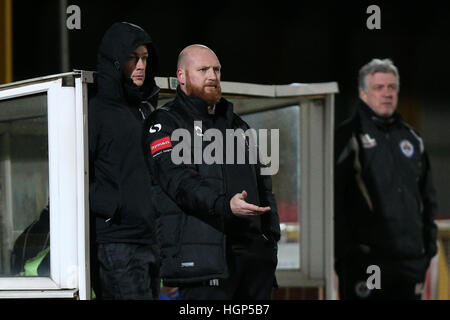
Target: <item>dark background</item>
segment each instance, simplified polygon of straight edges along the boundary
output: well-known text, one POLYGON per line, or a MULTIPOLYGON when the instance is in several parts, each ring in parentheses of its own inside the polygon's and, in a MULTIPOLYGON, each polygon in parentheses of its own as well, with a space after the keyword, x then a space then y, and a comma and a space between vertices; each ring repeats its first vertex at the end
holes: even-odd
MULTIPOLYGON (((160 76, 174 76, 176 69, 177 54, 186 46, 193 43, 202 43, 212 48, 220 59, 223 69, 222 80, 268 84, 285 84, 295 82, 320 82, 337 81, 341 92, 336 98, 337 118, 346 117, 346 110, 342 116, 340 110, 349 108, 355 101, 357 72, 361 66, 374 57, 391 58, 399 68, 401 76, 401 89, 409 98, 442 95, 446 92, 450 52, 450 11, 439 2, 432 1, 420 2, 396 1, 392 3, 379 2, 307 1, 195 1, 116 1, 87 0, 81 1, 67 1, 68 5, 75 4, 81 8, 81 30, 69 30, 70 68, 95 70, 97 49, 104 31, 115 21, 127 21, 140 25, 151 35, 160 53, 160 76), (369 30, 366 26, 367 15, 366 10, 370 4, 378 4, 381 10, 381 30, 369 30)), ((59 37, 59 5, 57 0, 26 1, 13 0, 13 13, 14 81, 60 72, 59 37)))
MULTIPOLYGON (((81 30, 69 30, 70 60, 70 69, 96 70, 96 51, 104 31, 115 21, 127 21, 140 25, 149 33, 159 51, 160 65, 158 76, 175 76, 178 53, 188 44, 199 43, 207 45, 216 52, 222 65, 222 80, 266 84, 288 84, 294 82, 312 83, 334 81, 338 82, 340 93, 336 95, 336 124, 350 116, 357 98, 357 75, 359 68, 373 58, 391 58, 399 69, 401 84, 399 109, 404 111, 406 118, 421 131, 432 152, 438 153, 446 159, 450 159, 450 146, 445 142, 450 134, 444 119, 438 115, 448 115, 446 100, 450 51, 450 12, 443 2, 431 1, 420 2, 394 1, 390 2, 370 1, 349 2, 339 1, 158 1, 73 1, 69 0, 66 5, 77 4, 81 10, 81 30), (381 30, 369 30, 365 25, 370 14, 366 14, 367 6, 377 4, 381 10, 381 30), (442 133, 432 137, 432 129, 435 118, 441 120, 440 128, 444 128, 442 133)), ((60 13, 58 0, 35 1, 13 0, 13 71, 14 81, 62 72, 60 65, 60 13)), ((448 193, 448 178, 444 181, 443 192, 448 193)), ((445 212, 450 215, 450 203, 445 212)))

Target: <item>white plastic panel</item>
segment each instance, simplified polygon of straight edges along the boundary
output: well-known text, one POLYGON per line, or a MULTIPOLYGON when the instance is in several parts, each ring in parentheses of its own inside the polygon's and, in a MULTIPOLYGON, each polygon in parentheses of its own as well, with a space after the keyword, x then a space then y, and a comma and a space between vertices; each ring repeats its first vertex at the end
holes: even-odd
MULTIPOLYGON (((86 79, 93 78, 91 73, 76 72, 72 73, 52 76, 27 81, 23 81, 16 86, 12 84, 0 87, 0 104, 7 99, 34 95, 38 93, 46 93, 47 97, 48 129, 48 192, 50 200, 50 277, 25 277, 9 276, 0 278, 0 294, 1 298, 14 297, 28 298, 51 297, 72 298, 77 297, 83 299, 90 298, 89 271, 89 232, 88 213, 87 126, 87 87, 85 83, 86 79), (67 81, 71 86, 63 86, 63 82, 67 81), (43 81, 44 78, 51 81, 43 81)), ((15 116, 20 118, 37 111, 29 110, 25 105, 20 108, 15 116)))

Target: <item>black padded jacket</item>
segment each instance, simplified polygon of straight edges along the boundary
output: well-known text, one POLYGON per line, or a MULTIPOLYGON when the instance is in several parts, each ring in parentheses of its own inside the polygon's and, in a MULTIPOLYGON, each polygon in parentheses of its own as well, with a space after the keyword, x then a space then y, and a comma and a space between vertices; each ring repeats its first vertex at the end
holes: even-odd
MULTIPOLYGON (((226 250, 229 243, 247 243, 257 239, 272 244, 274 260, 277 252, 276 243, 280 237, 279 219, 275 199, 272 192, 271 177, 260 175, 259 164, 228 164, 212 163, 208 164, 204 161, 194 161, 195 148, 202 155, 211 143, 205 139, 196 145, 193 139, 207 133, 209 129, 217 129, 223 133, 228 129, 241 129, 245 132, 249 127, 240 117, 233 113, 233 105, 223 98, 216 106, 215 115, 209 114, 207 103, 202 99, 188 96, 178 87, 175 100, 158 109, 150 117, 147 126, 149 130, 147 144, 149 161, 154 182, 151 194, 157 217, 157 233, 161 251, 161 275, 166 285, 180 285, 214 279, 226 278, 228 275, 226 250), (249 196, 247 201, 260 206, 270 206, 272 210, 258 217, 246 218, 238 218, 233 215, 229 204, 231 196, 246 189, 249 196), (185 158, 189 160, 184 163, 173 163, 172 154, 181 143, 173 140, 175 129, 184 129, 189 133, 186 141, 192 139, 186 152, 191 154, 185 158)), ((236 139, 244 139, 240 136, 236 139)))
POLYGON ((336 133, 335 145, 335 252, 337 261, 356 254, 368 253, 378 257, 394 261, 408 261, 417 268, 415 272, 422 274, 426 269, 430 260, 436 253, 436 242, 437 228, 434 220, 437 209, 436 196, 432 181, 430 164, 422 139, 416 131, 403 121, 398 112, 389 118, 380 118, 360 99, 355 116, 339 126, 336 133))

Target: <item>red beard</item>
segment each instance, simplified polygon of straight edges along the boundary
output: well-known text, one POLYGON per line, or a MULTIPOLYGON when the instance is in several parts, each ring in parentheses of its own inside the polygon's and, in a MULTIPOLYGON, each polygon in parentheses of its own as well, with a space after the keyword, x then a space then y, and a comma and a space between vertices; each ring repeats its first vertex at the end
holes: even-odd
POLYGON ((207 89, 205 85, 200 87, 198 86, 193 86, 188 77, 186 80, 186 87, 187 95, 190 96, 198 97, 204 100, 208 103, 209 106, 213 106, 217 104, 221 98, 221 87, 219 82, 217 81, 213 83, 208 83, 208 85, 215 85, 216 87, 214 91, 211 87, 207 89))

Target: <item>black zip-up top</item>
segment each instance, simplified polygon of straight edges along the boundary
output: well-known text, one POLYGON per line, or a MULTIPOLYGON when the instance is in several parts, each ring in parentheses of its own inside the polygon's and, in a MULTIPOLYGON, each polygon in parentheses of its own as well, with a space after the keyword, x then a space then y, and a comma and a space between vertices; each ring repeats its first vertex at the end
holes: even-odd
POLYGON ((335 214, 336 250, 337 260, 363 249, 364 252, 395 260, 424 259, 427 263, 436 252, 436 236, 437 230, 434 220, 437 208, 435 191, 432 182, 429 160, 422 140, 416 131, 404 122, 398 112, 388 118, 380 118, 364 103, 360 100, 355 116, 340 126, 336 132, 335 149, 336 162, 335 173, 335 214))
POLYGON ((143 151, 144 120, 157 104, 159 88, 155 85, 154 76, 156 64, 156 54, 149 36, 144 30, 135 25, 123 22, 113 24, 105 33, 98 51, 97 78, 98 93, 89 103, 89 148, 90 170, 90 211, 95 218, 96 242, 101 243, 119 242, 148 244, 154 242, 154 236, 149 193, 151 179, 143 151), (146 45, 149 54, 143 86, 137 87, 129 78, 125 79, 122 69, 129 55, 140 45, 146 45))
MULTIPOLYGON (((148 126, 149 131, 146 147, 154 183, 152 194, 157 215, 158 238, 161 249, 161 274, 166 285, 177 285, 219 278, 226 278, 228 274, 226 259, 226 243, 238 243, 264 237, 275 244, 280 238, 279 220, 270 176, 261 176, 259 165, 243 164, 234 164, 206 163, 205 159, 195 164, 194 153, 205 155, 215 138, 207 140, 208 129, 217 129, 224 135, 226 129, 241 129, 245 132, 250 127, 239 117, 233 113, 233 105, 223 98, 216 106, 214 114, 209 114, 207 103, 202 99, 188 96, 178 87, 175 99, 159 109, 149 117, 148 126), (234 217, 229 204, 231 197, 245 189, 249 196, 245 201, 262 206, 271 206, 271 211, 260 216, 244 219, 234 217), (180 144, 185 138, 176 141, 172 135, 177 128, 186 129, 189 133, 187 145, 191 155, 186 155, 185 159, 190 159, 190 163, 174 163, 172 152, 178 154, 180 144), (196 144, 193 138, 203 138, 201 142, 196 144), (198 127, 194 127, 195 120, 202 123, 197 123, 198 127)), ((236 139, 244 139, 241 135, 236 139)), ((225 148, 223 154, 225 163, 225 148)))

